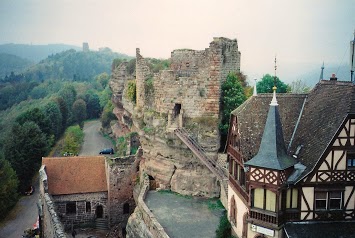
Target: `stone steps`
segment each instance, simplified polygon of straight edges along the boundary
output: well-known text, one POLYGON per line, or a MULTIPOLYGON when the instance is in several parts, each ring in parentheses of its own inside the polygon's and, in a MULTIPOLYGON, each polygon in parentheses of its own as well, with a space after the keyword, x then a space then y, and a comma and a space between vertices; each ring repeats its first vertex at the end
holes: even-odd
POLYGON ((108 221, 106 219, 102 218, 98 218, 95 220, 95 224, 96 230, 109 230, 108 221))

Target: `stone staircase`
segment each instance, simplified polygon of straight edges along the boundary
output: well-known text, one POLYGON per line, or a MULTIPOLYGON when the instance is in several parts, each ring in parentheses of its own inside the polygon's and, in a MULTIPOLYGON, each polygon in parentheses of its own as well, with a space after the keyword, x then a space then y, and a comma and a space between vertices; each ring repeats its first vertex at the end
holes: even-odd
POLYGON ((206 154, 204 150, 188 133, 185 129, 180 127, 174 130, 175 135, 187 146, 195 155, 197 157, 202 161, 217 178, 220 182, 220 185, 223 186, 226 197, 227 199, 228 197, 228 178, 225 173, 223 169, 218 165, 214 159, 209 158, 206 154))
POLYGON ((95 220, 95 224, 96 230, 109 230, 108 221, 106 219, 102 218, 98 218, 95 220))

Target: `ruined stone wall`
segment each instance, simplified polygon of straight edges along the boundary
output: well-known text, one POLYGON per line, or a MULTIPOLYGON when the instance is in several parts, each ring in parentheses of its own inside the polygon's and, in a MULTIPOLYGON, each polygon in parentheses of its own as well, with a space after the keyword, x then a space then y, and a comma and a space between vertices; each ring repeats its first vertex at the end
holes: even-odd
POLYGON ((145 97, 146 99, 145 92, 145 81, 150 77, 152 77, 152 75, 145 59, 140 55, 140 51, 137 47, 136 52, 136 104, 138 108, 143 108, 146 106, 145 97))
POLYGON ((126 226, 128 219, 130 215, 134 210, 136 205, 133 196, 133 189, 135 184, 137 180, 139 159, 141 151, 137 151, 138 154, 119 158, 107 158, 105 165, 106 169, 108 186, 108 197, 109 217, 109 221, 110 225, 119 225, 122 229, 126 226))
POLYGON ((129 75, 127 74, 127 70, 126 70, 128 62, 124 62, 122 63, 112 70, 111 81, 110 79, 109 85, 114 95, 114 100, 120 101, 122 100, 122 96, 125 84, 128 79, 129 75))
POLYGON ((221 81, 224 82, 229 72, 240 72, 240 64, 241 54, 238 48, 237 40, 236 39, 232 40, 226 38, 220 37, 215 37, 211 43, 210 44, 210 48, 212 49, 216 49, 220 50, 221 56, 221 61, 220 59, 221 67, 220 71, 221 77, 221 81))
POLYGON ((240 72, 240 54, 236 40, 231 40, 224 38, 215 38, 210 44, 210 47, 202 51, 190 50, 174 50, 171 55, 171 65, 170 70, 162 70, 154 79, 154 83, 155 105, 156 111, 168 113, 169 110, 173 110, 175 104, 180 104, 186 118, 200 117, 208 115, 212 115, 218 118, 219 113, 221 90, 221 84, 226 78, 230 71, 240 72))
POLYGON ((130 218, 128 224, 126 228, 127 232, 127 238, 134 238, 138 237, 145 238, 170 238, 167 234, 164 229, 147 206, 144 201, 146 195, 149 190, 149 185, 150 183, 147 175, 145 174, 141 176, 141 189, 138 198, 137 202, 137 206, 134 212, 130 218))
POLYGON ((108 208, 107 204, 108 196, 107 192, 98 192, 94 193, 77 194, 63 195, 52 195, 55 205, 55 209, 63 225, 66 230, 71 229, 72 225, 76 226, 80 224, 92 224, 96 217, 95 213, 97 206, 101 205, 103 208, 103 218, 108 218, 108 208), (70 214, 66 214, 66 206, 67 202, 76 202, 76 213, 70 214), (86 210, 86 202, 90 202, 91 206, 91 209, 88 213, 86 210))

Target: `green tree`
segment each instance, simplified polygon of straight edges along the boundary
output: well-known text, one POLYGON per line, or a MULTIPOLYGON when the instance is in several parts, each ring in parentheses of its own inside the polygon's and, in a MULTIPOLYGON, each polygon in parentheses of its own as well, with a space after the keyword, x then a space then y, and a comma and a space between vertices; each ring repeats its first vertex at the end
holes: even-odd
POLYGON ((68 116, 68 108, 66 103, 62 97, 57 97, 54 99, 58 106, 62 116, 62 120, 61 133, 64 131, 67 126, 68 116))
POLYGON ((112 120, 117 120, 117 119, 113 112, 114 107, 111 101, 109 101, 104 108, 100 119, 101 123, 103 128, 107 128, 112 120))
MULTIPOLYGON (((257 92, 260 93, 273 93, 273 91, 274 81, 275 77, 270 75, 271 74, 267 74, 262 77, 262 80, 257 83, 257 92)), ((276 76, 276 85, 277 89, 276 92, 279 93, 286 93, 288 88, 289 87, 276 76)))
POLYGON ((99 96, 95 93, 91 93, 93 92, 86 94, 86 103, 87 117, 90 118, 99 118, 101 111, 100 101, 99 96))
POLYGON ((12 168, 9 162, 2 157, 2 155, 0 155, 0 220, 3 219, 10 210, 16 203, 18 199, 18 195, 17 191, 18 187, 18 180, 15 172, 12 168))
POLYGON ((222 135, 226 135, 228 132, 230 113, 239 106, 246 100, 246 96, 244 92, 244 90, 236 74, 232 72, 228 74, 226 81, 222 83, 222 97, 221 102, 222 100, 221 108, 222 114, 222 118, 220 126, 220 130, 222 135))
POLYGON ((61 112, 57 103, 53 101, 51 101, 45 105, 44 108, 44 112, 45 112, 47 117, 49 120, 50 128, 51 132, 55 137, 55 139, 58 139, 60 136, 62 132, 62 116, 61 112))
POLYGON ((22 125, 23 124, 26 122, 31 121, 37 124, 43 133, 45 133, 48 138, 49 138, 52 133, 52 132, 49 119, 47 116, 40 108, 36 107, 32 109, 30 109, 20 115, 16 118, 16 122, 17 122, 22 125))
POLYGON ((83 128, 84 121, 87 117, 86 104, 84 100, 82 99, 77 99, 73 104, 73 109, 72 107, 73 114, 75 121, 75 122, 79 124, 80 128, 83 128))
POLYGON ((48 145, 46 137, 37 124, 31 121, 27 121, 22 125, 15 123, 12 128, 9 134, 7 134, 5 141, 4 150, 4 154, 6 159, 10 162, 13 169, 15 170, 20 183, 19 182, 19 187, 20 191, 24 191, 31 185, 31 181, 35 173, 39 170, 41 163, 41 159, 48 151, 48 145))
POLYGON ((68 83, 64 85, 63 89, 60 90, 58 94, 65 102, 67 107, 68 111, 66 119, 66 124, 67 126, 71 124, 75 120, 72 113, 72 108, 73 104, 76 99, 77 93, 75 89, 73 84, 70 84, 68 83))
POLYGON ((299 94, 306 93, 307 93, 312 89, 308 86, 307 86, 305 82, 299 79, 299 80, 294 81, 289 85, 290 89, 290 92, 293 93, 299 94))
POLYGON ((108 84, 110 77, 105 71, 104 73, 102 73, 97 76, 96 75, 96 79, 95 77, 96 81, 100 83, 102 87, 102 88, 106 88, 106 87, 108 84))

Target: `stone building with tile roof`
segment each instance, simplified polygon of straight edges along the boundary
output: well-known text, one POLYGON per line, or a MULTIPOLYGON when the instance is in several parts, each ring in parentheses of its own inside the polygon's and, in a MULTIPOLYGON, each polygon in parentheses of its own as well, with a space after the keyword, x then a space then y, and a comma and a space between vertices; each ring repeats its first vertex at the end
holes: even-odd
POLYGON ((240 237, 303 237, 308 233, 313 237, 325 237, 315 231, 329 221, 336 221, 336 224, 331 223, 327 226, 329 234, 333 237, 351 237, 355 230, 355 86, 350 82, 340 82, 334 77, 329 80, 321 80, 309 94, 277 94, 277 105, 272 105, 272 94, 261 94, 250 98, 243 104, 232 112, 226 150, 228 155, 229 164, 228 217, 232 225, 232 232, 240 237), (353 227, 344 231, 335 228, 337 227, 353 227))
POLYGON ((44 235, 50 237, 55 227, 54 223, 60 222, 65 230, 69 230, 81 226, 95 226, 101 229, 107 229, 115 225, 119 225, 122 229, 121 234, 125 233, 125 229, 129 216, 133 211, 135 207, 133 195, 133 188, 137 175, 138 158, 140 153, 134 155, 121 158, 107 158, 103 156, 48 157, 42 159, 42 166, 40 170, 40 198, 42 205, 41 225, 44 235), (46 208, 50 206, 55 208, 50 211, 46 208), (60 221, 53 222, 57 216, 60 221))

